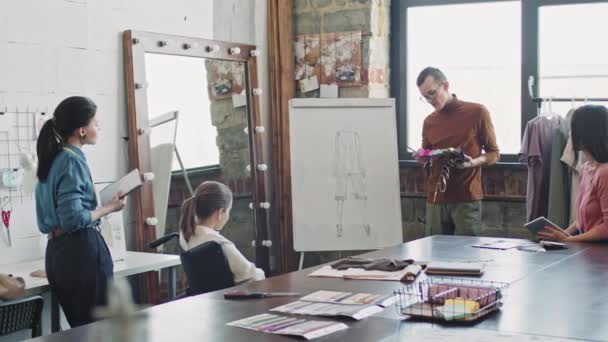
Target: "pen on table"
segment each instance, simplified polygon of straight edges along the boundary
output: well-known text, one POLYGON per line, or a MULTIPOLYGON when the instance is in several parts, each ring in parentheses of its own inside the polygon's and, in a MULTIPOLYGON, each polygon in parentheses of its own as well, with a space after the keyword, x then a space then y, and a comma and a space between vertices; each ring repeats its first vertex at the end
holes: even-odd
POLYGON ((300 293, 282 292, 251 292, 239 290, 234 291, 224 292, 224 299, 255 299, 277 297, 285 297, 300 296, 300 293))

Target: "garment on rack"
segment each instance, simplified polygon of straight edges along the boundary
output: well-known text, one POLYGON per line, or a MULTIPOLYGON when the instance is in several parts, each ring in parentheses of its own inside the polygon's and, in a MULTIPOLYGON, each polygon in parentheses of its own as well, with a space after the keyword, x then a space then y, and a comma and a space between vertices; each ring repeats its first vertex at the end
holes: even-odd
POLYGON ((531 120, 527 123, 519 155, 520 162, 527 164, 528 168, 527 194, 526 203, 527 220, 530 221, 541 216, 547 216, 548 212, 548 203, 552 142, 556 131, 562 124, 563 118, 554 114, 553 116, 539 116, 531 120))
POLYGON ((571 174, 567 164, 561 162, 561 158, 568 140, 570 128, 570 116, 573 111, 572 109, 556 130, 553 138, 551 154, 548 205, 548 214, 547 218, 554 223, 563 228, 569 227, 570 222, 570 192, 571 174))
MULTIPOLYGON (((576 206, 581 178, 582 167, 586 161, 583 153, 574 153, 571 136, 569 133, 568 141, 562 153, 561 161, 567 165, 570 171, 571 176, 570 193, 570 223, 576 221, 578 216, 578 211, 576 206)), ((568 115, 567 120, 571 120, 572 110, 568 115)))
POLYGON ((331 264, 331 267, 338 270, 345 270, 351 268, 361 268, 367 270, 372 270, 392 272, 402 270, 406 267, 414 263, 414 260, 410 259, 403 260, 391 259, 371 259, 356 257, 348 257, 331 264))

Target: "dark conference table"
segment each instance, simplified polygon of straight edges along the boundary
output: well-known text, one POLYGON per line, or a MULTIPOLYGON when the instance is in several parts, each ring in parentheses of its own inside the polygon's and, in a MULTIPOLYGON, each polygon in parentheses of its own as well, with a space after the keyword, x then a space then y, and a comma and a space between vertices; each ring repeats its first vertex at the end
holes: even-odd
MULTIPOLYGON (((533 335, 540 341, 553 337, 598 341, 608 341, 608 244, 569 244, 569 249, 534 253, 514 249, 496 250, 473 248, 472 244, 500 239, 451 236, 433 236, 362 255, 371 258, 410 258, 421 261, 487 260, 486 270, 481 279, 510 283, 501 310, 472 325, 465 327, 410 320, 399 315, 394 305, 380 313, 360 321, 339 318, 333 319, 347 324, 349 329, 320 338, 314 341, 386 341, 415 340, 416 331, 435 329, 447 333, 471 329, 466 333, 489 331, 533 335)), ((149 316, 146 341, 286 341, 303 340, 298 338, 262 333, 225 325, 229 322, 267 312, 271 308, 294 301, 295 297, 232 301, 222 299, 223 290, 152 307, 146 310, 149 316)), ((304 295, 319 290, 328 290, 388 294, 402 286, 399 282, 383 281, 349 280, 307 277, 317 267, 270 278, 266 280, 238 286, 248 290, 272 292, 300 292, 304 295)), ((35 341, 101 341, 104 321, 35 339, 35 341)), ((527 240, 518 240, 529 245, 527 240)))

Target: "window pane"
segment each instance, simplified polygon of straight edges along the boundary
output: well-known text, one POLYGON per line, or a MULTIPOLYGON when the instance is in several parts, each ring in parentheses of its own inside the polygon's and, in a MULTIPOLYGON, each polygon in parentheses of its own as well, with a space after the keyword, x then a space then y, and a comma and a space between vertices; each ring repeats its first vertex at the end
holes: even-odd
POLYGON ((425 117, 434 110, 431 106, 420 101, 416 80, 419 72, 427 66, 434 66, 443 70, 450 82, 450 91, 463 100, 480 103, 486 106, 491 113, 501 153, 510 154, 519 152, 521 137, 520 81, 521 65, 521 24, 520 3, 517 1, 495 3, 483 3, 439 6, 413 7, 408 9, 408 48, 407 79, 408 91, 407 134, 409 146, 416 149, 421 145, 422 124, 425 117))
MULTIPOLYGON (((540 97, 608 97, 608 31, 608 26, 605 21, 608 16, 608 4, 604 3, 584 4, 541 7, 539 13, 539 53, 540 97)), ((554 112, 564 115, 572 107, 572 103, 555 103, 551 106, 554 112)))

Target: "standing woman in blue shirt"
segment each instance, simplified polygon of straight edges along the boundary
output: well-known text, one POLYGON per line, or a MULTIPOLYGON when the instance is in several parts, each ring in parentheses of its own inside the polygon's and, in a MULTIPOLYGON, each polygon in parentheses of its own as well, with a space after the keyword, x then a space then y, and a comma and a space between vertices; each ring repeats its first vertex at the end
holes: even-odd
POLYGON ((104 207, 97 208, 97 202, 90 171, 82 147, 96 143, 99 129, 96 117, 97 107, 93 101, 85 97, 76 96, 67 98, 60 103, 53 114, 53 118, 47 121, 41 129, 37 143, 37 153, 39 164, 37 174, 39 182, 35 190, 37 219, 40 232, 48 234, 49 239, 46 250, 45 267, 51 290, 56 295, 68 321, 72 327, 89 323, 93 321, 92 311, 95 306, 107 304, 106 293, 107 283, 113 274, 113 263, 108 249, 99 231, 99 219, 111 213, 119 211, 124 207, 124 201, 116 197, 104 207))

